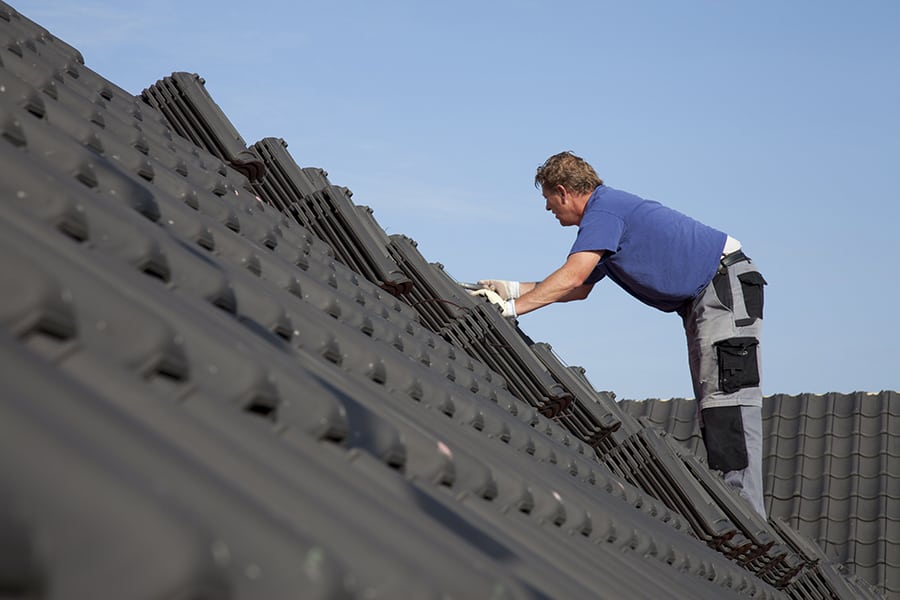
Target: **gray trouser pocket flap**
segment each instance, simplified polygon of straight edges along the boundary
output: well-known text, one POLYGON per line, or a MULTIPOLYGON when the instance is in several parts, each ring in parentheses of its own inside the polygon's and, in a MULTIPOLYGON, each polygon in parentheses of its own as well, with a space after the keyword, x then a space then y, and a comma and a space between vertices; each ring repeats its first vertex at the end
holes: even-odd
POLYGON ((755 387, 760 384, 760 380, 757 356, 758 339, 751 337, 737 337, 724 340, 715 344, 718 358, 718 373, 720 390, 725 393, 732 393, 747 387, 755 387))

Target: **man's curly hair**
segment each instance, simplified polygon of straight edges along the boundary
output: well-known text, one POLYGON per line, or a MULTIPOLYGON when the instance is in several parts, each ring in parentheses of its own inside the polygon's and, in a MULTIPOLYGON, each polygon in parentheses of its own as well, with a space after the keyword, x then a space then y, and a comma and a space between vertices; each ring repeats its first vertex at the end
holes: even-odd
POLYGON ((590 193, 603 182, 590 164, 570 151, 565 151, 554 155, 547 159, 542 165, 538 167, 534 178, 535 186, 539 188, 545 187, 550 188, 561 185, 571 192, 580 193, 590 193))

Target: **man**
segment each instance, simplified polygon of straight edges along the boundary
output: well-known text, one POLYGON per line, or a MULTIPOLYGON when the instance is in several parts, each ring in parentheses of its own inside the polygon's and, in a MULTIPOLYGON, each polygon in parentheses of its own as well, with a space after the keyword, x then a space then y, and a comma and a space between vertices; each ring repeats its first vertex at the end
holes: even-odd
POLYGON ((762 438, 759 345, 763 313, 763 287, 766 282, 734 238, 658 203, 606 186, 587 162, 568 151, 552 156, 536 170, 535 185, 541 188, 547 206, 562 226, 578 226, 578 233, 565 263, 540 283, 481 279, 477 292, 499 306, 506 317, 517 317, 552 303, 586 299, 596 283, 606 276, 643 303, 666 312, 675 312, 682 318, 686 333, 691 375, 710 467, 722 471, 725 479, 765 518, 762 478, 762 438))

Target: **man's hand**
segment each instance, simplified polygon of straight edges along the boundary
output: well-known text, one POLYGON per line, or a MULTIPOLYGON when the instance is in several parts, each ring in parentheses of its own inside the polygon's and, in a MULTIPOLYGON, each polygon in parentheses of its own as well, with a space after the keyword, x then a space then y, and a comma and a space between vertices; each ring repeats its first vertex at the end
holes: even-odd
POLYGON ((477 281, 478 285, 485 289, 490 290, 498 294, 504 300, 517 299, 520 295, 520 281, 515 281, 487 279, 477 281))
POLYGON ((504 299, 497 293, 489 289, 479 289, 481 290, 471 291, 470 294, 474 296, 481 296, 486 298, 492 303, 501 309, 502 315, 503 317, 512 318, 516 317, 515 306, 515 299, 504 299))

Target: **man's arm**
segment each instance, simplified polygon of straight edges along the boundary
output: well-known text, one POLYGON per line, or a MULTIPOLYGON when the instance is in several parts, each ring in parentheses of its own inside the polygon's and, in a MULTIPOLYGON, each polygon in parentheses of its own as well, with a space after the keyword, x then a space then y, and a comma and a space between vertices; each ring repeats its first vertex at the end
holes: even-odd
MULTIPOLYGON (((559 299, 555 302, 565 302, 575 300, 581 300, 586 298, 593 287, 593 284, 587 284, 578 287, 570 294, 559 299)), ((527 293, 536 287, 539 282, 520 282, 521 295, 527 293)))
POLYGON ((583 284, 603 256, 603 251, 587 251, 570 254, 565 264, 541 282, 535 283, 522 283, 520 290, 521 294, 519 298, 514 300, 516 315, 522 315, 555 302, 563 302, 585 299, 592 289, 593 284, 583 284))

